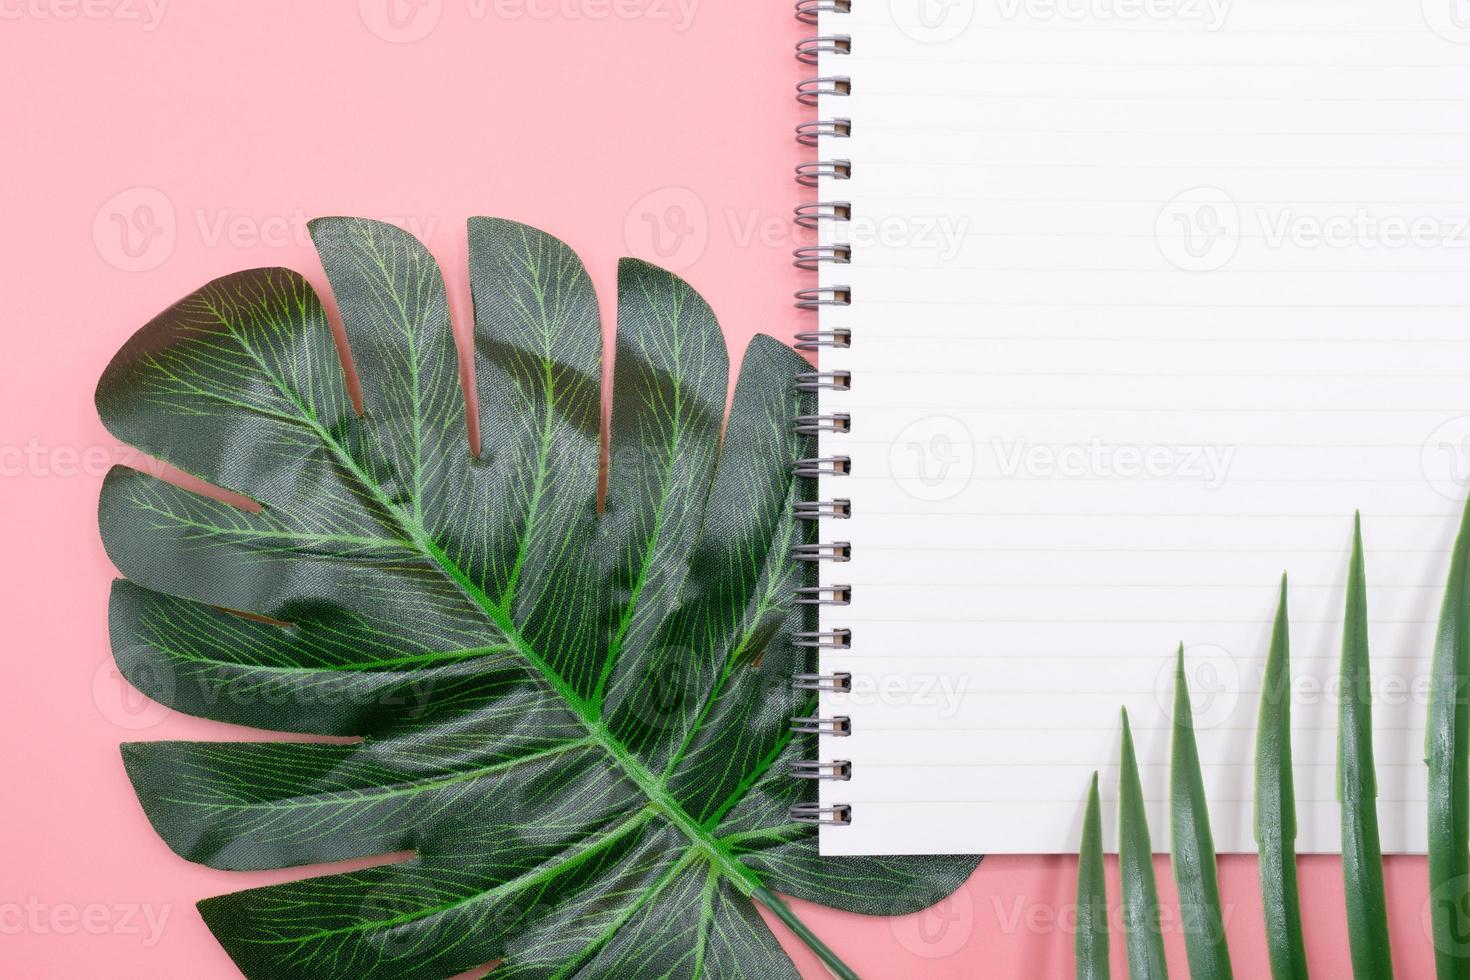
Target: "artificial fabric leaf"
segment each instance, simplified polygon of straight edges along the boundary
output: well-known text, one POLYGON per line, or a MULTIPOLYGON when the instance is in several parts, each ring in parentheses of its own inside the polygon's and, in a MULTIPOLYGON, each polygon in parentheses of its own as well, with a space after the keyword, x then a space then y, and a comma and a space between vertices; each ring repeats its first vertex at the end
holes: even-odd
POLYGON ((1348 576, 1342 655, 1338 743, 1338 789, 1342 834, 1342 859, 1346 898, 1349 944, 1354 976, 1360 980, 1388 980, 1393 976, 1376 806, 1377 791, 1372 740, 1372 694, 1369 657, 1365 575, 1360 517, 1355 517, 1353 545, 1348 576))
POLYGON ((1428 858, 1430 893, 1429 913, 1438 980, 1470 980, 1470 935, 1466 928, 1470 910, 1470 506, 1467 507, 1453 551, 1449 578, 1443 603, 1431 669, 1426 745, 1428 772, 1428 858))
POLYGON ((1192 980, 1231 980, 1233 975, 1220 906, 1216 861, 1184 667, 1183 645, 1177 653, 1171 755, 1171 797, 1172 866, 1180 898, 1181 919, 1192 980))
POLYGON ((1108 925, 1108 911, 1101 825, 1098 775, 1094 771, 1090 785, 1085 809, 1079 862, 1077 896, 1077 930, 1074 942, 1077 980, 1110 980, 1108 925))
POLYGON ((1308 977, 1297 878, 1295 840, 1297 835, 1291 738, 1289 635, 1286 575, 1282 576, 1279 600, 1263 680, 1258 722, 1255 769, 1254 831, 1258 845, 1261 888, 1267 944, 1273 980, 1304 980, 1308 977))
MULTIPOLYGON (((642 261, 622 262, 606 505, 599 507, 602 347, 596 297, 581 263, 565 244, 519 223, 476 217, 469 226, 479 453, 472 455, 444 286, 436 263, 417 240, 384 223, 334 217, 311 225, 362 386, 364 414, 355 414, 322 303, 304 278, 283 268, 250 270, 213 281, 148 323, 117 354, 97 387, 99 413, 117 437, 259 505, 234 508, 129 469, 115 469, 103 487, 100 522, 106 549, 122 573, 109 610, 114 651, 123 673, 165 704, 190 714, 277 731, 339 737, 328 742, 136 743, 123 747, 126 766, 153 826, 180 856, 221 869, 265 869, 409 852, 380 866, 207 899, 200 909, 217 938, 249 977, 444 977, 497 960, 496 977, 794 977, 795 970, 755 911, 753 897, 791 916, 772 890, 855 912, 896 915, 931 905, 964 882, 977 858, 817 859, 813 828, 788 819, 788 806, 814 794, 789 768, 816 751, 815 740, 790 734, 789 718, 813 707, 787 680, 809 663, 791 634, 810 626, 810 610, 791 601, 810 573, 791 551, 813 533, 791 510, 812 488, 791 465, 809 449, 790 421, 812 407, 793 382, 807 364, 780 343, 759 336, 749 345, 726 425, 727 353, 713 312, 685 282, 642 261)), ((808 934, 804 936, 841 976, 852 974, 808 934)))
POLYGON ((1123 710, 1122 721, 1119 801, 1119 857, 1123 915, 1130 980, 1166 980, 1168 973, 1164 953, 1160 920, 1160 905, 1153 865, 1153 853, 1136 753, 1126 710, 1123 710))

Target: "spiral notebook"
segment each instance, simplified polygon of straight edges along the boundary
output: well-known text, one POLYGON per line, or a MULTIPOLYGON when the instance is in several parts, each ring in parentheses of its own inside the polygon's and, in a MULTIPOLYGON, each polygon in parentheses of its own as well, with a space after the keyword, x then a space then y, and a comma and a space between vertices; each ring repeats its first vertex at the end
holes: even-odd
POLYGON ((1168 848, 1167 785, 1173 653, 1183 643, 1217 848, 1252 853, 1252 767, 1260 681, 1281 573, 1289 572, 1299 850, 1331 853, 1340 847, 1334 771, 1341 622, 1354 511, 1362 510, 1367 563, 1380 819, 1385 852, 1425 850, 1424 724, 1427 669, 1451 545, 1470 476, 1470 9, 1451 0, 849 0, 803 0, 798 56, 813 66, 798 95, 814 112, 797 134, 807 151, 796 176, 814 191, 797 216, 817 237, 797 258, 815 277, 797 299, 811 317, 802 340, 819 354, 822 527, 823 643, 821 849, 828 854, 1075 852, 1090 773, 1101 771, 1107 841, 1113 846, 1121 706, 1132 720, 1156 848, 1168 848))

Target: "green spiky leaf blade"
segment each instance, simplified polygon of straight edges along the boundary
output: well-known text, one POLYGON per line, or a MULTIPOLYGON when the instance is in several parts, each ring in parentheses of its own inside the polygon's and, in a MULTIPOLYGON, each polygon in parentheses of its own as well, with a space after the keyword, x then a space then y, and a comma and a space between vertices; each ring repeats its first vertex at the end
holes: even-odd
POLYGON ((1177 654, 1171 756, 1171 795, 1172 868, 1180 898, 1181 916, 1192 980, 1231 980, 1233 975, 1220 906, 1216 859, 1193 723, 1192 709, 1184 668, 1184 653, 1182 644, 1177 654))
POLYGON ((1273 980, 1304 980, 1308 977, 1298 890, 1295 844, 1297 834, 1291 738, 1291 689, 1287 581, 1283 574, 1262 687, 1257 733, 1255 768, 1254 829, 1258 845, 1260 876, 1267 946, 1273 980))
POLYGON ((1129 720, 1125 709, 1122 714, 1121 753, 1119 799, 1119 856, 1123 917, 1130 980, 1165 980, 1168 974, 1163 945, 1160 918, 1160 906, 1153 864, 1153 852, 1147 820, 1145 802, 1129 720))
POLYGON ((1107 896, 1102 835, 1098 775, 1094 771, 1090 785, 1085 809, 1079 863, 1077 893, 1077 930, 1074 942, 1077 980, 1110 980, 1107 896))
POLYGON ((1345 887, 1350 955, 1356 980, 1387 980, 1393 976, 1377 814, 1377 792, 1372 737, 1372 692, 1369 659, 1366 589, 1360 517, 1355 517, 1353 544, 1349 567, 1342 653, 1338 745, 1338 794, 1341 820, 1343 873, 1345 887))

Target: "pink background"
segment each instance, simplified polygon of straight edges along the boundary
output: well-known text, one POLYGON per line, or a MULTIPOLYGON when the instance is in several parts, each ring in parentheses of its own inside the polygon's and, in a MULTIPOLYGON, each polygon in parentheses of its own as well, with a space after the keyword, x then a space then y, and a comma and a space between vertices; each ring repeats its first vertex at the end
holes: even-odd
MULTIPOLYGON (((802 71, 789 54, 801 31, 786 0, 263 0, 237 5, 191 0, 0 0, 0 229, 6 346, 0 365, 0 490, 9 560, 0 570, 9 631, 0 696, 0 761, 6 801, 0 812, 0 976, 237 977, 192 907, 198 898, 303 874, 229 874, 190 865, 172 855, 148 827, 122 771, 116 745, 125 739, 252 737, 240 730, 173 715, 132 692, 112 668, 105 631, 106 591, 114 573, 98 542, 94 509, 102 473, 130 455, 105 435, 92 410, 92 384, 113 351, 152 314, 209 278, 251 265, 288 265, 324 283, 302 227, 307 216, 340 213, 390 218, 421 234, 442 261, 460 320, 468 307, 463 219, 477 213, 529 221, 569 241, 589 264, 611 324, 615 259, 632 253, 680 270, 715 306, 735 354, 757 330, 788 338, 802 322, 791 308, 790 208, 801 196, 789 175, 800 154, 788 134, 803 115, 791 92, 802 71)), ((934 911, 899 920, 871 920, 801 905, 798 912, 863 975, 1042 978, 1071 976, 1073 859, 1052 857, 987 860, 962 892, 934 911)), ((1302 869, 1310 960, 1318 976, 1348 974, 1338 862, 1314 857, 1302 869)), ((1423 859, 1392 859, 1387 872, 1396 963, 1403 977, 1429 975, 1423 859)), ((1221 876, 1238 976, 1266 975, 1254 859, 1226 858, 1221 876)), ((1182 936, 1165 921, 1171 965, 1184 974, 1182 936)), ((782 935, 807 977, 823 976, 820 965, 782 935)))

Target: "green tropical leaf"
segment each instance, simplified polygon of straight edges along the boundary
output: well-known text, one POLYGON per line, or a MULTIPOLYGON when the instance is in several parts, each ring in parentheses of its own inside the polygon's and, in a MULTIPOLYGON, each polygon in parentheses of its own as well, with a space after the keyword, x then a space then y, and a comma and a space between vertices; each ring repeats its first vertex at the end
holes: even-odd
POLYGON ((1268 953, 1274 980, 1304 980, 1308 976, 1298 892, 1295 843, 1297 833, 1292 762, 1290 697, 1291 686, 1287 600, 1287 578, 1282 576, 1278 606, 1263 679, 1256 743, 1254 832, 1258 844, 1260 876, 1268 953))
POLYGON ((1368 627, 1360 516, 1355 518, 1353 546, 1348 579, 1341 672, 1338 755, 1338 790, 1342 830, 1342 856, 1350 952, 1355 977, 1359 980, 1385 980, 1392 977, 1392 970, 1376 806, 1377 793, 1372 742, 1372 694, 1369 668, 1368 627))
POLYGON ((1467 506, 1453 552, 1431 668, 1426 745, 1428 772, 1428 854, 1431 926, 1438 980, 1470 980, 1470 849, 1470 573, 1470 505, 1467 506))
POLYGON ((1130 980, 1164 980, 1168 975, 1163 946, 1159 913, 1160 907, 1153 865, 1153 854, 1135 751, 1127 714, 1124 709, 1122 718, 1119 813, 1119 854, 1123 913, 1130 980))
POLYGON ((1184 653, 1182 644, 1177 654, 1171 756, 1171 800, 1172 868, 1178 891, 1188 959, 1193 980, 1229 980, 1233 975, 1220 909, 1216 861, 1192 717, 1192 709, 1184 669, 1184 653))
MULTIPOLYGON (((499 960, 496 976, 795 977, 795 969, 754 910, 759 900, 801 929, 773 891, 864 914, 900 914, 930 905, 964 882, 977 858, 817 859, 813 828, 788 819, 788 807, 815 795, 789 768, 815 751, 814 739, 790 734, 788 718, 813 706, 787 682, 808 663, 791 634, 811 627, 810 610, 791 601, 809 573, 791 552, 813 532, 791 510, 812 488, 791 469, 809 449, 790 421, 811 407, 792 382, 807 364, 780 343, 758 336, 748 348, 726 424, 727 350, 712 311, 684 281, 641 261, 622 262, 607 497, 600 508, 602 345, 597 301, 581 263, 563 243, 518 223, 476 217, 469 226, 479 451, 472 454, 444 286, 435 261, 415 239, 383 223, 334 217, 311 224, 362 386, 364 414, 355 414, 322 303, 303 277, 282 268, 245 271, 212 282, 156 317, 121 348, 98 385, 98 411, 115 436, 259 505, 238 509, 121 467, 106 479, 99 513, 104 543, 121 573, 109 609, 115 655, 124 674, 163 703, 193 715, 332 741, 130 743, 123 760, 153 827, 180 856, 221 869, 279 868, 410 852, 376 867, 226 895, 200 903, 209 927, 248 976, 277 978, 333 976, 439 978, 499 960)), ((803 936, 840 976, 852 973, 807 932, 803 936)))
POLYGON ((1085 809, 1079 863, 1077 895, 1077 930, 1075 938, 1076 980, 1110 980, 1108 924, 1108 911, 1101 825, 1098 774, 1093 772, 1085 809))

